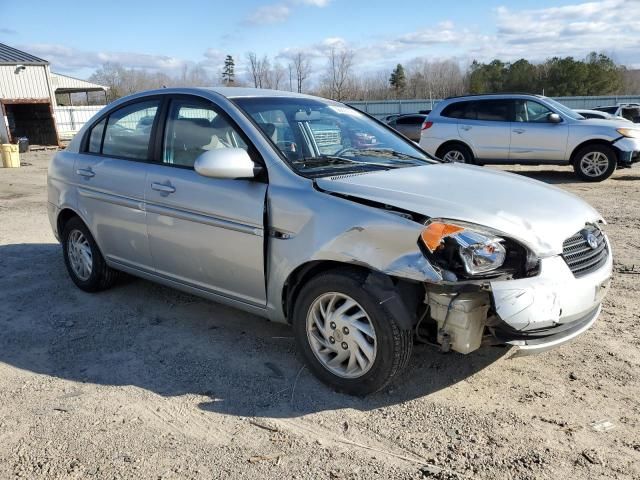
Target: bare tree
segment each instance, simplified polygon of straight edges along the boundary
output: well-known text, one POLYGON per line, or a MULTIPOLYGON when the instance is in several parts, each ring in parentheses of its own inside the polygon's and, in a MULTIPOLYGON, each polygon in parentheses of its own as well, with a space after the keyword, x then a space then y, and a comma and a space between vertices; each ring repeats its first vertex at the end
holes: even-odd
POLYGON ((260 61, 259 61, 255 52, 249 52, 245 55, 249 64, 249 73, 253 81, 255 89, 260 87, 259 66, 260 61))
POLYGON ((286 73, 284 67, 279 63, 275 63, 270 73, 271 80, 270 81, 272 88, 277 90, 284 86, 283 84, 286 73))
POLYGON ((331 48, 328 58, 327 72, 324 80, 329 88, 329 93, 330 97, 339 101, 346 99, 349 82, 352 80, 351 76, 354 63, 354 52, 348 49, 338 50, 331 48))
POLYGON ((297 52, 293 58, 289 66, 290 74, 291 74, 292 69, 295 73, 297 82, 297 92, 302 93, 305 82, 311 73, 311 64, 310 60, 308 56, 302 52, 297 52))
POLYGON ((291 61, 288 65, 289 85, 289 91, 293 92, 293 80, 294 70, 294 66, 292 62, 291 61))
POLYGON ((258 62, 257 67, 259 88, 272 88, 272 79, 270 73, 270 61, 266 55, 258 62))

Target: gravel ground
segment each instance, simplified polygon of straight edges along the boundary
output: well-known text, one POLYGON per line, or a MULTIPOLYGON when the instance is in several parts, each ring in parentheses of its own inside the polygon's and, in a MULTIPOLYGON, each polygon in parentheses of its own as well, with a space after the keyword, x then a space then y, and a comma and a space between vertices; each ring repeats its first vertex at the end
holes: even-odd
POLYGON ((109 291, 91 296, 74 287, 64 269, 60 247, 51 233, 45 209, 46 169, 51 153, 30 153, 21 158, 27 164, 19 169, 0 169, 0 478, 82 478, 135 479, 286 478, 527 479, 640 479, 640 334, 640 168, 620 171, 601 185, 578 183, 567 168, 509 168, 578 194, 599 209, 609 223, 607 228, 615 253, 615 275, 601 317, 593 328, 570 345, 540 356, 509 359, 506 349, 494 348, 467 355, 441 354, 429 347, 417 347, 407 373, 386 390, 363 400, 333 393, 303 368, 288 327, 141 280, 128 278, 109 291))

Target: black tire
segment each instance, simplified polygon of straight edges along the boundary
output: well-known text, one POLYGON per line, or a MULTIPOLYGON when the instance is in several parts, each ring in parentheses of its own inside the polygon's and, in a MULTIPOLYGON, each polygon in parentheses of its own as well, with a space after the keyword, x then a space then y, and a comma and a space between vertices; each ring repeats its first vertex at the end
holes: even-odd
POLYGON ((413 331, 401 329, 395 318, 384 306, 384 298, 363 287, 368 275, 366 271, 344 268, 322 273, 308 281, 302 288, 295 302, 293 314, 293 328, 297 345, 309 369, 323 382, 338 391, 353 395, 363 396, 381 390, 408 365, 413 346, 413 331), (332 372, 316 357, 307 334, 307 314, 317 298, 329 292, 335 292, 347 295, 357 302, 368 316, 375 332, 377 347, 375 357, 369 370, 357 378, 344 378, 332 372))
POLYGON ((454 155, 459 157, 461 155, 464 161, 458 161, 461 163, 474 164, 475 160, 473 155, 469 148, 462 144, 458 143, 452 143, 444 146, 439 149, 437 153, 437 157, 444 160, 446 155, 454 155), (454 154, 458 153, 458 155, 454 154))
POLYGON ((605 145, 597 144, 584 146, 575 153, 573 163, 574 171, 581 180, 589 182, 600 182, 610 177, 616 169, 617 163, 617 156, 615 152, 612 148, 605 145), (586 159, 589 155, 605 155, 607 163, 606 168, 601 172, 595 172, 593 169, 589 170, 589 165, 586 159))
POLYGON ((64 226, 61 238, 64 260, 69 275, 77 287, 87 292, 95 292, 107 289, 112 286, 118 276, 118 272, 107 265, 94 239, 89 230, 79 217, 74 217, 67 221, 64 226), (72 233, 79 231, 87 241, 91 251, 91 272, 86 279, 81 278, 75 271, 71 264, 69 249, 70 249, 70 244, 69 240, 72 233))

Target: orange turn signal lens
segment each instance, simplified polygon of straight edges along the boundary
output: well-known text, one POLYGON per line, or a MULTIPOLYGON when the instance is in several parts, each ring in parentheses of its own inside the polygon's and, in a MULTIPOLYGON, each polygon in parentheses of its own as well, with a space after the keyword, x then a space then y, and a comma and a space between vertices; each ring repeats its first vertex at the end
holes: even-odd
POLYGON ((453 224, 448 224, 435 222, 430 224, 421 232, 421 238, 425 246, 432 252, 438 249, 441 245, 444 238, 464 230, 464 228, 453 224))

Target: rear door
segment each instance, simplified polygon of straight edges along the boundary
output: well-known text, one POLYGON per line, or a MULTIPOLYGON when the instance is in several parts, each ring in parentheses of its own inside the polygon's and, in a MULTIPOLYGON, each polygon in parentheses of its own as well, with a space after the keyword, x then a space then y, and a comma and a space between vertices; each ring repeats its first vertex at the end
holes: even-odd
POLYGON ((150 157, 150 146, 153 129, 157 119, 161 100, 157 98, 149 98, 128 104, 112 112, 92 127, 75 163, 75 173, 78 196, 78 205, 80 212, 97 241, 103 255, 110 261, 140 269, 149 270, 153 269, 149 248, 146 229, 144 205, 145 180, 147 172, 147 163, 150 157))
POLYGON ((511 132, 511 139, 510 160, 515 163, 536 161, 561 162, 567 160, 566 155, 569 128, 566 122, 555 123, 549 122, 548 115, 554 112, 540 102, 527 99, 517 99, 513 101, 515 106, 515 117, 511 132))
POLYGON ((466 107, 458 122, 458 130, 460 138, 470 145, 477 159, 487 161, 508 162, 511 136, 510 132, 512 113, 510 101, 503 99, 490 99, 486 100, 478 100, 467 102, 466 107))
POLYGON ((257 160, 257 153, 245 137, 219 107, 206 100, 190 96, 181 96, 170 99, 159 161, 149 166, 145 192, 149 241, 156 273, 166 278, 219 295, 263 307, 266 302, 264 267, 264 237, 263 221, 267 182, 260 179, 218 179, 201 176, 193 168, 196 158, 207 149, 244 148, 257 160))

